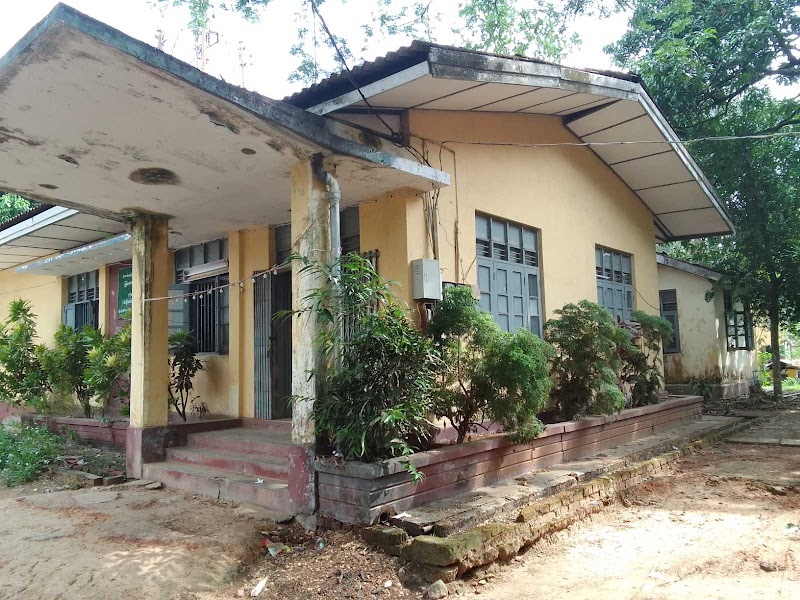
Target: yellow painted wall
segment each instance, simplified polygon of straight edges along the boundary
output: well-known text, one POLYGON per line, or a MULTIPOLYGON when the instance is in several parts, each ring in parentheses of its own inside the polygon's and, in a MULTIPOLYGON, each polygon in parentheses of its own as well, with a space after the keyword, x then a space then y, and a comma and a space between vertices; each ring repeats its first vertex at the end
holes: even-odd
POLYGON ((42 343, 50 344, 62 318, 62 306, 65 301, 66 291, 65 280, 59 277, 31 275, 16 273, 12 268, 0 272, 0 321, 4 321, 8 315, 8 308, 11 301, 20 298, 27 300, 31 303, 33 312, 37 317, 37 332, 42 343))
POLYGON ((438 144, 425 142, 432 165, 451 173, 453 184, 441 190, 439 201, 440 218, 439 247, 444 280, 476 284, 475 213, 479 211, 536 228, 541 231, 541 265, 544 315, 548 318, 564 304, 585 299, 596 301, 595 244, 601 245, 633 255, 636 308, 651 313, 658 313, 658 292, 652 214, 619 177, 588 148, 578 147, 537 148, 514 146, 494 146, 489 144, 522 144, 578 141, 563 125, 560 118, 536 115, 451 112, 414 110, 409 113, 409 124, 412 140, 421 145, 419 138, 448 142, 440 154, 438 144))
POLYGON ((687 383, 695 379, 708 379, 723 383, 735 382, 749 379, 757 368, 757 353, 753 351, 728 351, 724 318, 724 301, 721 294, 716 294, 712 301, 706 303, 705 294, 714 287, 709 280, 674 268, 658 265, 659 290, 676 290, 681 349, 680 353, 665 355, 665 376, 667 383, 687 383))

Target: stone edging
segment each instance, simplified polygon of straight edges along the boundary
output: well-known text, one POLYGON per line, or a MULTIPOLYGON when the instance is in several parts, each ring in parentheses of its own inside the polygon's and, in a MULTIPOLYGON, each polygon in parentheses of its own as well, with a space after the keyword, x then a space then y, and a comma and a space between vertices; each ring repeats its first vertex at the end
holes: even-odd
MULTIPOLYGON (((741 420, 705 434, 675 450, 664 453, 644 461, 602 474, 586 482, 548 496, 521 509, 513 521, 483 524, 447 537, 428 535, 410 537, 407 532, 397 527, 378 525, 365 529, 362 534, 367 542, 393 555, 400 556, 412 563, 411 571, 424 581, 441 580, 448 583, 474 568, 512 557, 525 547, 533 545, 542 538, 559 531, 612 503, 626 491, 648 478, 663 472, 687 455, 717 443, 724 437, 752 426, 756 421, 741 420)), ((654 451, 663 452, 663 447, 654 451)))

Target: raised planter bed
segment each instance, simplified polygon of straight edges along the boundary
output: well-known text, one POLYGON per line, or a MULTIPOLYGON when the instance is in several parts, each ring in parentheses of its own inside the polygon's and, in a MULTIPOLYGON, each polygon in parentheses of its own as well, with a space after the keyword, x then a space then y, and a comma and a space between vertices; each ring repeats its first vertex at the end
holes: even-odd
POLYGON ((128 426, 128 421, 103 421, 91 418, 65 417, 33 414, 22 416, 23 421, 38 425, 45 425, 49 431, 65 436, 71 433, 80 439, 91 442, 103 442, 124 449, 126 444, 126 433, 128 426))
MULTIPOLYGON (((65 436, 71 433, 81 439, 90 442, 99 442, 111 444, 120 449, 125 450, 127 443, 127 431, 129 423, 128 419, 103 421, 93 418, 68 417, 34 414, 28 414, 21 417, 23 421, 38 425, 46 425, 49 431, 65 436)), ((184 422, 174 415, 170 415, 171 422, 166 426, 166 447, 185 446, 188 434, 242 426, 242 419, 220 416, 210 416, 203 419, 191 420, 184 422)))
POLYGON ((394 515, 410 508, 465 492, 530 471, 578 459, 701 418, 703 398, 699 396, 688 396, 666 400, 660 404, 626 410, 611 416, 595 417, 549 425, 540 437, 527 444, 514 444, 503 434, 378 463, 363 463, 352 461, 342 464, 326 458, 317 459, 319 498, 319 515, 343 522, 367 525, 376 524, 382 515, 394 515), (408 460, 426 475, 420 484, 414 484, 405 469, 408 460))

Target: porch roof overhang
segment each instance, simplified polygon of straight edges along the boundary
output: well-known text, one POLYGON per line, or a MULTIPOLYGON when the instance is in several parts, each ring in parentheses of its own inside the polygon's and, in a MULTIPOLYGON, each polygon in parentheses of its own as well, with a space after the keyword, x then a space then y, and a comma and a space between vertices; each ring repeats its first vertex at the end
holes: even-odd
POLYGON ((676 269, 696 276, 701 277, 713 282, 717 282, 722 280, 723 274, 703 266, 680 260, 658 252, 656 256, 658 265, 660 265, 676 269))
MULTIPOLYGON (((29 216, 24 215, 20 218, 0 226, 0 270, 6 269, 45 257, 49 260, 90 243, 94 243, 124 232, 125 226, 118 221, 80 213, 76 209, 61 207, 45 206, 30 212, 29 216)), ((26 268, 25 272, 37 273, 26 268)), ((51 272, 44 272, 40 274, 56 274, 51 272)), ((106 260, 104 264, 113 260, 106 260)))
POLYGON ((579 142, 591 143, 590 147, 638 196, 653 214, 657 237, 661 241, 675 240, 733 233, 733 224, 716 192, 649 95, 637 76, 623 73, 575 69, 534 59, 496 55, 422 42, 414 42, 409 46, 353 69, 351 74, 337 74, 284 100, 318 115, 369 110, 361 95, 377 110, 429 110, 520 113, 559 116, 579 142))
POLYGON ((132 255, 132 239, 130 234, 124 233, 112 237, 86 244, 15 267, 16 272, 34 275, 57 276, 62 276, 66 277, 98 269, 106 265, 130 260, 132 255))
POLYGON ((296 163, 322 153, 328 169, 334 169, 342 189, 344 207, 371 199, 400 188, 424 192, 449 183, 449 175, 418 162, 388 142, 364 136, 362 131, 228 84, 66 6, 60 4, 0 59, 0 189, 121 224, 131 209, 171 216, 170 229, 178 232, 185 246, 242 229, 289 222, 290 194, 289 170, 296 163))

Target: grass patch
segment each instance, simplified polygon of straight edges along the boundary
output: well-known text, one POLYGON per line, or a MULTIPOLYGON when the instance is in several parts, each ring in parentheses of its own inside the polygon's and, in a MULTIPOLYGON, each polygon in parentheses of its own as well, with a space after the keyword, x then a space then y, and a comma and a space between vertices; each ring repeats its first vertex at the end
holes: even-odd
POLYGON ((33 480, 40 473, 48 468, 63 451, 64 444, 62 438, 49 432, 44 428, 25 426, 0 426, 0 477, 7 486, 13 486, 33 480))

